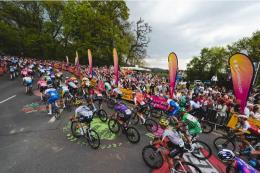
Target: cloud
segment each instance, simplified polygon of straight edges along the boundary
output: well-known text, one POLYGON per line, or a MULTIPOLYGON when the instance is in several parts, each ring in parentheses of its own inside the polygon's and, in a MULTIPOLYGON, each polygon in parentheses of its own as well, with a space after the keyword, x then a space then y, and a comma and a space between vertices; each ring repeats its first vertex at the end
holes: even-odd
POLYGON ((130 21, 137 21, 140 17, 149 23, 152 27, 151 42, 147 51, 148 55, 146 62, 151 66, 157 66, 159 63, 163 68, 167 68, 167 57, 170 52, 174 51, 177 55, 179 59, 179 64, 181 69, 185 68, 188 61, 194 56, 199 55, 201 49, 205 47, 220 46, 224 46, 240 39, 251 35, 255 31, 260 28, 260 19, 259 15, 260 3, 259 1, 217 1, 177 0, 167 1, 162 0, 158 1, 127 1, 127 4, 130 9, 130 21))

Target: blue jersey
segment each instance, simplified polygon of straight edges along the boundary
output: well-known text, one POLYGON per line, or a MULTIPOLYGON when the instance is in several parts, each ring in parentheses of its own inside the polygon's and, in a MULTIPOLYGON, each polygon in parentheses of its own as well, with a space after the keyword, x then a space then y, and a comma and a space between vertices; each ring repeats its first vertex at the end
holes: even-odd
POLYGON ((59 97, 59 95, 56 89, 52 88, 48 89, 45 91, 45 94, 50 96, 51 97, 59 97))
POLYGON ((173 110, 169 112, 169 115, 172 116, 176 116, 180 109, 180 107, 178 103, 172 100, 169 100, 167 101, 171 108, 172 106, 173 110))

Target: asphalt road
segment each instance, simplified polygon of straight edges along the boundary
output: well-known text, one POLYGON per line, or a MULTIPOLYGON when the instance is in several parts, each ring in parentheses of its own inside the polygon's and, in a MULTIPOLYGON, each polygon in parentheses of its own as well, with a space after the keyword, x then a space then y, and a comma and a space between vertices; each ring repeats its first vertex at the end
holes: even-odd
MULTIPOLYGON (((71 137, 68 126, 69 118, 73 112, 69 112, 63 111, 61 119, 53 122, 50 121, 51 118, 46 111, 38 111, 37 108, 43 104, 39 102, 40 97, 34 95, 30 96, 26 95, 24 86, 21 85, 21 78, 10 81, 6 75, 0 77, 0 164, 0 173, 19 173, 23 172, 34 173, 60 173, 72 172, 79 173, 129 173, 144 173, 152 171, 144 164, 141 156, 141 152, 143 147, 148 144, 150 139, 142 126, 138 127, 141 134, 141 141, 137 144, 130 144, 124 135, 112 136, 108 134, 103 138, 107 139, 101 141, 101 148, 97 150, 92 149, 81 140, 76 140, 71 137)), ((215 153, 212 143, 213 139, 217 137, 216 132, 209 135, 201 134, 200 139, 208 143, 212 148, 215 153)), ((104 128, 106 126, 103 124, 100 128, 104 128)), ((205 170, 202 172, 215 172, 205 170)), ((109 109, 105 109, 110 113, 109 109)), ((36 90, 35 85, 33 90, 36 90)), ((104 130, 100 132, 105 133, 104 130)))

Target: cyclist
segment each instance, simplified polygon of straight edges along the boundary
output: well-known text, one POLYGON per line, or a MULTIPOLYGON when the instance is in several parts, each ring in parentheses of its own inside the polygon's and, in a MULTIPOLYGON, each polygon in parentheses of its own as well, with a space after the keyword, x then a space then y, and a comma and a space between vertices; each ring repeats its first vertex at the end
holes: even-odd
POLYGON ((71 97, 72 99, 72 96, 69 91, 69 88, 65 85, 61 85, 60 89, 61 87, 61 96, 63 103, 63 108, 66 108, 65 101, 66 98, 64 97, 67 95, 71 97))
POLYGON ((171 147, 170 156, 173 157, 174 157, 179 154, 183 152, 184 150, 184 142, 181 137, 179 133, 176 130, 172 129, 169 128, 169 121, 167 119, 161 118, 159 122, 160 125, 163 130, 164 130, 162 135, 162 139, 161 141, 166 143, 167 147, 168 145, 170 149, 171 147))
POLYGON ((226 149, 222 149, 218 154, 218 158, 225 163, 232 166, 235 169, 232 172, 247 173, 256 173, 260 172, 258 171, 254 168, 253 167, 250 163, 248 164, 241 159, 235 156, 235 154, 230 150, 226 149))
POLYGON ((86 97, 88 93, 88 89, 90 86, 90 82, 88 78, 87 77, 83 77, 82 79, 81 86, 82 91, 85 98, 86 98, 86 97))
MULTIPOLYGON (((91 111, 91 110, 88 106, 84 105, 81 105, 83 106, 78 106, 80 107, 76 108, 75 113, 75 118, 78 118, 83 121, 86 122, 90 123, 92 121, 93 117, 93 111, 91 111)), ((85 134, 84 133, 80 127, 80 129, 81 135, 85 134)))
POLYGON ((186 133, 185 131, 184 135, 191 147, 192 139, 192 137, 199 135, 202 131, 201 126, 198 120, 192 115, 186 112, 185 108, 181 108, 180 111, 180 121, 178 123, 177 128, 183 126, 183 125, 187 126, 186 133))
POLYGON ((53 102, 58 108, 57 100, 59 99, 59 95, 56 89, 55 88, 54 89, 52 85, 48 85, 48 89, 46 91, 45 89, 45 94, 48 98, 47 102, 48 102, 49 113, 47 114, 51 115, 52 113, 52 106, 53 102))
POLYGON ((168 109, 168 115, 170 119, 171 121, 172 119, 176 122, 178 121, 177 118, 180 108, 179 104, 178 104, 176 99, 169 99, 167 100, 168 106, 167 111, 168 109))
POLYGON ((235 131, 239 131, 235 133, 236 136, 237 134, 240 138, 245 147, 247 147, 247 146, 251 148, 253 147, 251 146, 249 141, 246 140, 246 135, 260 136, 260 129, 256 126, 252 124, 248 121, 247 122, 248 117, 245 115, 238 115, 238 120, 239 124, 235 130, 235 131), (242 131, 239 129, 242 128, 242 131))
POLYGON ((47 82, 45 80, 39 79, 42 80, 39 84, 39 87, 41 95, 41 100, 43 100, 44 91, 47 89, 47 82))
POLYGON ((135 105, 137 109, 137 114, 141 119, 142 120, 141 123, 144 123, 145 121, 144 116, 143 118, 143 113, 145 108, 145 104, 144 100, 145 102, 145 97, 143 92, 142 91, 141 89, 140 92, 135 93, 134 100, 135 105))
POLYGON ((25 84, 26 88, 26 93, 28 93, 29 89, 29 87, 32 87, 33 80, 31 76, 25 76, 23 79, 23 83, 25 84))
POLYGON ((107 81, 105 81, 104 86, 105 84, 106 95, 109 96, 109 94, 112 90, 112 88, 109 82, 107 81))

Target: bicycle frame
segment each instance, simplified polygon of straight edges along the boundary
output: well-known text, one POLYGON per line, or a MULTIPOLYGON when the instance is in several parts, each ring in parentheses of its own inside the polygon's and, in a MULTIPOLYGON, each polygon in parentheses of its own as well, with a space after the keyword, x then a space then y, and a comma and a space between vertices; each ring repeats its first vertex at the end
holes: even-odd
MULTIPOLYGON (((160 153, 159 152, 164 156, 162 157, 166 157, 166 161, 168 162, 169 156, 166 154, 162 152, 164 151, 166 151, 169 150, 167 151, 171 150, 167 147, 163 145, 166 145, 161 143, 161 142, 156 144, 152 144, 156 149, 157 147, 156 153, 160 153)), ((171 173, 179 173, 179 171, 177 171, 173 168, 176 166, 173 166, 179 163, 183 170, 185 170, 185 169, 180 158, 182 158, 182 155, 185 153, 180 153, 179 155, 180 157, 176 159, 177 158, 169 158, 173 161, 171 169, 171 173)), ((183 173, 182 171, 181 173, 183 173)))

